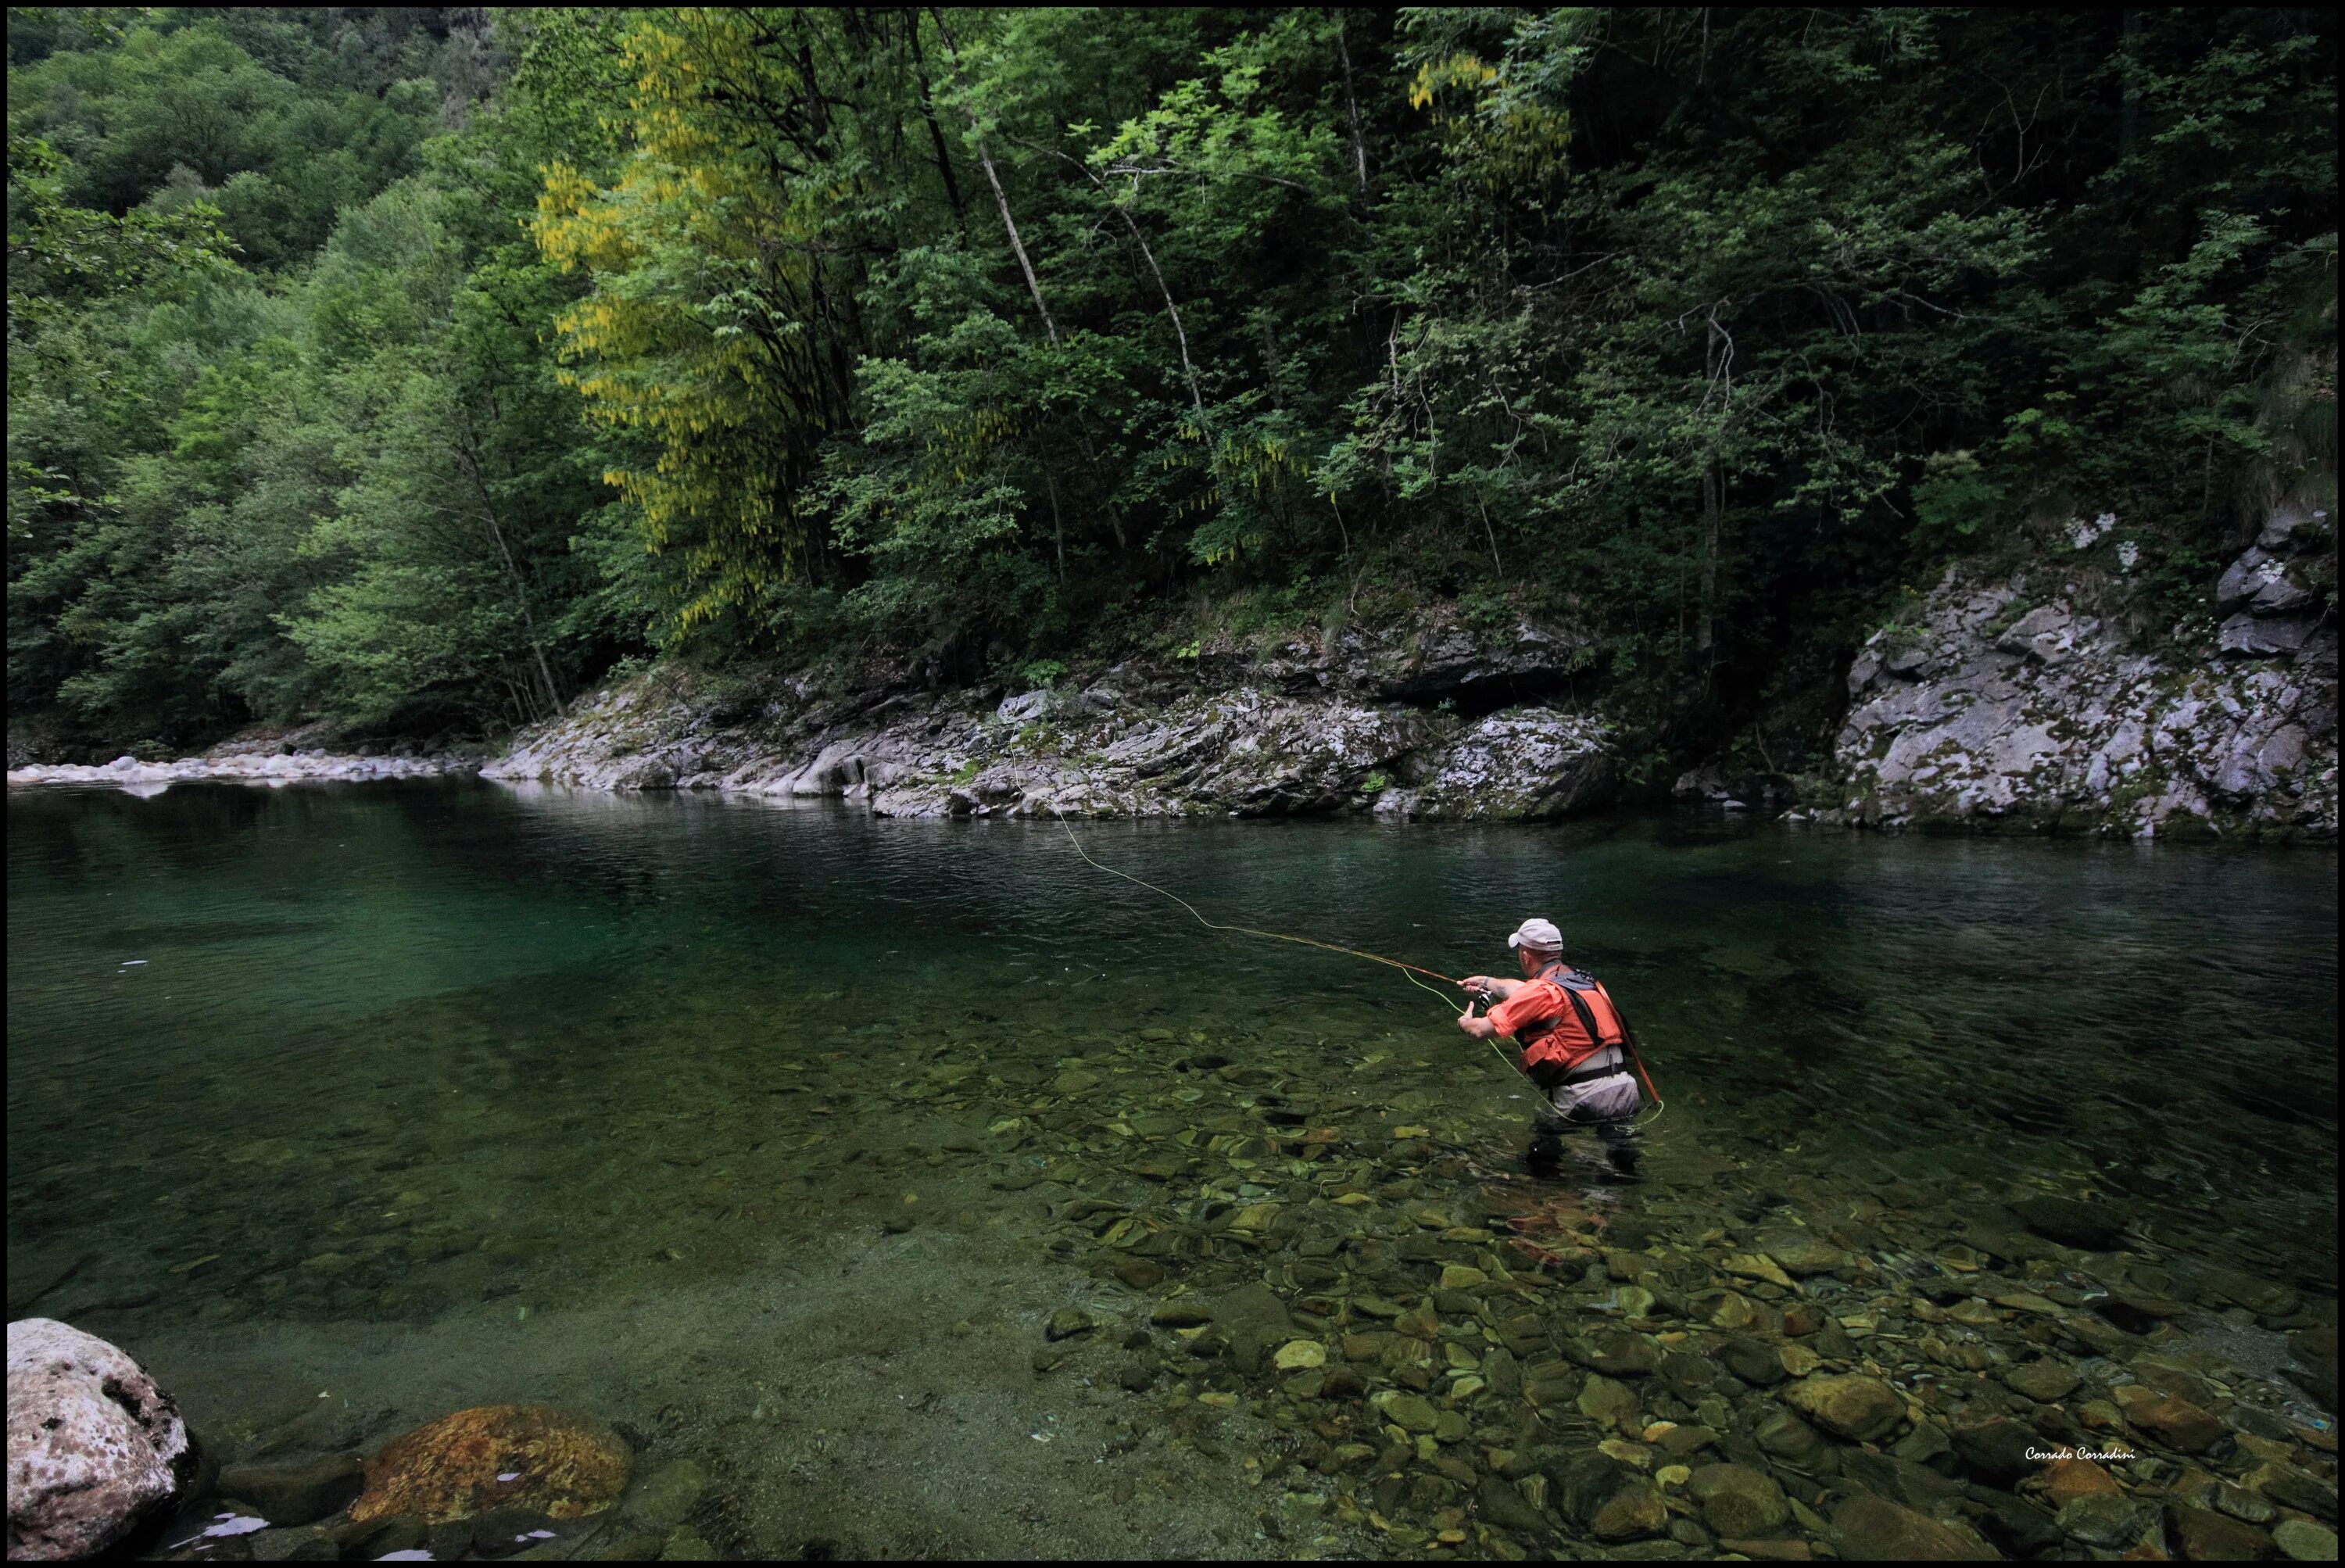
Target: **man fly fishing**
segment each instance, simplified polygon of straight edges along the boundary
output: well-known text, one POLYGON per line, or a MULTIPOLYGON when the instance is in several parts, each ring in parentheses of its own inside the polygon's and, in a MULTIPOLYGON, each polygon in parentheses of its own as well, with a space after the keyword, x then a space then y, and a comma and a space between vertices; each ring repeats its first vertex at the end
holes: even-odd
MULTIPOLYGON (((1519 981, 1477 975, 1454 982, 1485 1006, 1485 1016, 1476 1017, 1470 1002, 1457 1023, 1474 1039, 1513 1036, 1521 1051, 1521 1070, 1542 1095, 1526 1161, 1535 1176, 1553 1176, 1561 1163, 1560 1134, 1577 1127, 1594 1126, 1604 1149, 1610 1179, 1636 1181, 1638 1130, 1631 1120, 1644 1105, 1637 1077, 1644 1071, 1625 1021, 1602 984, 1561 961, 1562 934, 1551 921, 1535 917, 1526 921, 1508 940, 1518 954, 1524 978, 1519 981)), ((1078 856, 1096 870, 1143 887, 1176 902, 1203 927, 1342 953, 1447 983, 1451 977, 1410 962, 1324 941, 1211 921, 1175 893, 1096 860, 1087 853, 1061 812, 1060 821, 1078 856)))
POLYGON ((1600 983, 1562 962, 1562 933, 1550 921, 1533 917, 1509 936, 1525 978, 1514 980, 1474 974, 1456 983, 1484 1003, 1484 1016, 1476 1016, 1470 1005, 1458 1020, 1459 1028, 1477 1040, 1512 1035, 1521 1051, 1520 1067, 1544 1097, 1536 1112, 1526 1162, 1534 1176, 1553 1176, 1560 1165, 1562 1132, 1593 1125, 1604 1151, 1609 1177, 1622 1181, 1637 1180, 1638 1133, 1631 1121, 1644 1103, 1631 1066, 1635 1048, 1617 1006, 1600 983))

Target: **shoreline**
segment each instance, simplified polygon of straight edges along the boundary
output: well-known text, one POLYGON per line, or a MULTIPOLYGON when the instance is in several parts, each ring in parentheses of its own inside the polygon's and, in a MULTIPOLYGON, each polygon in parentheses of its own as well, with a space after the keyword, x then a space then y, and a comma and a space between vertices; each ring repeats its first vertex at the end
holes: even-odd
MULTIPOLYGON (((899 811, 878 808, 851 790, 809 794, 704 778, 655 785, 589 778, 519 778, 502 769, 508 757, 437 755, 420 757, 313 753, 140 763, 126 757, 107 765, 34 765, 7 771, 9 790, 108 789, 151 799, 180 783, 228 783, 276 788, 295 784, 355 783, 472 778, 512 790, 568 790, 620 798, 660 794, 796 807, 860 806, 869 817, 1038 820, 1049 808, 929 811, 899 811)), ((1318 809, 1276 813, 1208 809, 1116 810, 1068 809, 1063 815, 1082 820, 1180 821, 1286 818, 1316 821, 1350 818, 1414 826, 1463 820, 1480 825, 1548 826, 1620 814, 1689 817, 1717 823, 1771 823, 1788 828, 1863 836, 2046 840, 2084 840, 2337 849, 2337 839, 2315 830, 2226 830, 2218 824, 2190 817, 2168 825, 2168 832, 2117 831, 2099 820, 2078 822, 2020 814, 1951 821, 1940 819, 1877 820, 1855 811, 1754 809, 1740 801, 1692 800, 1680 797, 1672 801, 1605 802, 1566 817, 1448 817, 1384 811, 1340 803, 1318 809)))
POLYGON ((146 798, 159 794, 178 782, 233 782, 277 787, 297 782, 358 782, 401 779, 440 778, 479 773, 482 759, 451 755, 412 756, 364 756, 307 752, 287 755, 184 758, 167 763, 143 763, 126 756, 106 765, 36 765, 7 770, 8 789, 66 786, 105 786, 146 798))

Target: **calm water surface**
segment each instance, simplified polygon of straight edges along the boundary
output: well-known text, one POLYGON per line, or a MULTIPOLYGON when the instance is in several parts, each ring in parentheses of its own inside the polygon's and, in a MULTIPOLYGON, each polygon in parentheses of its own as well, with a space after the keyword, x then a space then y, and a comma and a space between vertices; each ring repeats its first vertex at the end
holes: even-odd
MULTIPOLYGON (((1520 1142, 1521 1082, 1395 972, 1346 958, 1201 932, 1170 903, 1084 867, 1055 825, 894 821, 707 799, 533 793, 469 784, 12 794, 8 804, 8 1262, 12 1311, 66 1316, 149 1357, 215 1426, 258 1433, 299 1418, 296 1445, 359 1441, 465 1403, 551 1396, 625 1421, 645 1442, 710 1467, 721 1543, 772 1552, 822 1536, 885 1550, 1263 1550, 1244 1491, 1248 1432, 1109 1482, 1096 1445, 1132 1442, 1131 1395, 1041 1377, 1026 1363, 1054 1306, 1117 1302, 1094 1232, 1064 1217, 1071 1194, 1118 1204, 1274 1200, 1294 1185, 1419 1173, 1431 1197, 1497 1176, 1520 1142), (1308 1123, 1340 1134, 1314 1166, 1275 1141, 1308 1123), (872 1518, 807 1520, 819 1498, 873 1495, 872 1518)), ((1459 972, 1508 970, 1504 934, 1527 914, 1550 916, 1629 1012, 1669 1106, 1647 1141, 1655 1180, 1625 1200, 1658 1214, 1722 1169, 1783 1183, 1897 1182, 1989 1200, 2031 1186, 2111 1198, 2152 1242, 2334 1293, 2338 867, 2331 851, 1808 835, 1767 825, 1651 818, 1537 828, 1396 828, 1356 822, 1083 826, 1091 852, 1234 921, 1308 933, 1459 972)))

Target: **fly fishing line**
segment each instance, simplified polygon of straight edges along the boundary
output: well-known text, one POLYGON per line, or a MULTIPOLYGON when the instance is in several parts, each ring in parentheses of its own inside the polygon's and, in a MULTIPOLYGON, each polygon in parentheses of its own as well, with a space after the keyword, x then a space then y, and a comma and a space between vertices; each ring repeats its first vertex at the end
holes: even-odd
MULTIPOLYGON (((1440 1000, 1447 1009, 1451 999, 1415 977, 1421 974, 1456 985, 1457 978, 1406 962, 1324 941, 1210 921, 1186 901, 1161 886, 1099 862, 1088 854, 1061 812, 1053 806, 1053 810, 1077 855, 1094 869, 1148 889, 1179 904, 1202 925, 1212 931, 1241 933, 1355 956, 1400 970, 1412 984, 1440 1000)), ((1521 1075, 1521 1070, 1491 1041, 1484 1041, 1508 1068, 1521 1075)), ((1473 1008, 1470 999, 1459 1011, 1461 1015, 1473 1008)))
MULTIPOLYGON (((1083 848, 1063 814, 1055 805, 1051 808, 1076 854, 1092 868, 1149 890, 1176 902, 1207 930, 1249 935, 1356 957, 1399 970, 1412 984, 1441 1000, 1446 1009, 1451 999, 1415 977, 1423 975, 1452 984, 1459 983, 1457 978, 1415 964, 1362 950, 1305 937, 1210 921, 1185 900, 1158 885, 1095 860, 1083 848)), ((1654 1102, 1653 1120, 1657 1120, 1663 1105, 1631 1044, 1628 1050, 1654 1102)), ((1490 1038, 1483 1042, 1508 1068, 1528 1082, 1535 1081, 1490 1038)), ((1471 999, 1459 1011, 1461 1016, 1473 1009, 1471 999)))
POLYGON ((1183 899, 1158 885, 1100 863, 1085 851, 1061 812, 1052 808, 1078 856, 1093 868, 1150 890, 1173 901, 1210 931, 1235 932, 1343 953, 1457 984, 1457 979, 1424 967, 1356 949, 1309 938, 1210 921, 1183 899))

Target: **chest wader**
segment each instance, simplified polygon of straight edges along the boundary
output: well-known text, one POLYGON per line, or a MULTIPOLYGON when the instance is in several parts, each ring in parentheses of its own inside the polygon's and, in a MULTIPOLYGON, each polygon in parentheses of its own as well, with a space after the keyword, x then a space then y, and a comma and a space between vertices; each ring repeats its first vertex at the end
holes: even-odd
MULTIPOLYGON (((1607 1040, 1584 993, 1597 990, 1595 981, 1560 963, 1538 976, 1558 985, 1588 1038, 1599 1047, 1587 1064, 1568 1071, 1549 1062, 1528 1068, 1528 1075, 1545 1097, 1534 1112, 1531 1141, 1524 1159, 1533 1176, 1552 1177, 1560 1167, 1563 1133, 1593 1126, 1602 1149, 1609 1176, 1617 1180, 1636 1181, 1639 1135, 1632 1121, 1644 1104, 1630 1068, 1628 1026, 1617 1005, 1605 996, 1620 1032, 1618 1040, 1607 1040)), ((1560 1015, 1548 1025, 1549 1032, 1561 1023, 1560 1015)))

